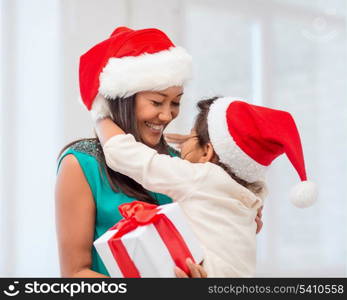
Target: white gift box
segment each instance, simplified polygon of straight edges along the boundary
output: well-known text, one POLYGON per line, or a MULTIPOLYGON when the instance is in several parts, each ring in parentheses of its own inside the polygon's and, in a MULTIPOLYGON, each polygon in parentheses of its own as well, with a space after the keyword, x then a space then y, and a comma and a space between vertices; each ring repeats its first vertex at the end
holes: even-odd
MULTIPOLYGON (((111 277, 176 277, 174 271, 175 263, 171 254, 172 250, 182 256, 184 252, 181 248, 175 247, 170 250, 154 225, 150 223, 145 225, 140 225, 135 229, 127 233, 120 237, 114 237, 118 230, 112 229, 106 232, 96 240, 94 241, 94 245, 111 277), (118 251, 118 246, 112 250, 108 241, 113 239, 120 240, 122 244, 120 248, 125 247, 127 255, 115 256, 113 251, 118 251), (123 274, 125 269, 131 268, 130 258, 138 272, 138 276, 123 274), (128 255, 128 259, 119 259, 119 257, 123 257, 128 255)), ((173 203, 160 206, 156 206, 158 210, 157 214, 164 214, 171 222, 177 230, 183 239, 193 258, 196 263, 200 263, 203 259, 203 251, 196 237, 186 219, 186 217, 177 203, 173 203)))

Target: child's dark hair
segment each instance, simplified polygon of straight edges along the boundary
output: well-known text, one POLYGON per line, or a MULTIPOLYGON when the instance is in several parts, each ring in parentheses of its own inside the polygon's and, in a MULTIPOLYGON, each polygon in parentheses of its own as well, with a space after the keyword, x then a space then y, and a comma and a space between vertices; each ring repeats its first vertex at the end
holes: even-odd
MULTIPOLYGON (((210 109, 211 104, 219 97, 213 97, 213 98, 202 100, 197 103, 197 105, 199 112, 196 118, 194 127, 198 141, 199 145, 203 146, 210 142, 210 137, 209 137, 207 117, 210 109)), ((215 159, 213 162, 224 169, 234 180, 254 193, 258 194, 263 192, 264 187, 262 183, 258 182, 250 183, 238 177, 231 171, 230 167, 222 163, 218 156, 215 152, 215 159)))

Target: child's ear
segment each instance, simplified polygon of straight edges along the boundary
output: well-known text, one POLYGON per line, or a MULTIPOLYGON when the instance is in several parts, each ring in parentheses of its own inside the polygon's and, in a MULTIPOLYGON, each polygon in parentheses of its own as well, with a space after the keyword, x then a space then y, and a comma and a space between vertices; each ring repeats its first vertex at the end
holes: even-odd
POLYGON ((201 163, 211 162, 214 156, 214 149, 211 143, 208 143, 203 146, 203 154, 199 160, 200 164, 201 163))

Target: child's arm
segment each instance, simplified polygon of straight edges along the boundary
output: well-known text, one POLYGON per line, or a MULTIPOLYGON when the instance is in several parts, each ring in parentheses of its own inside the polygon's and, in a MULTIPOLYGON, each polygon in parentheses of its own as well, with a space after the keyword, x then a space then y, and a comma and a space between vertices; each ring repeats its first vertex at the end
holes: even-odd
POLYGON ((101 144, 102 146, 112 137, 121 134, 125 134, 125 132, 115 123, 109 118, 108 117, 106 118, 97 120, 95 128, 101 144))
POLYGON ((176 200, 185 197, 196 189, 198 184, 206 177, 209 169, 208 164, 194 164, 176 157, 158 154, 155 150, 141 143, 137 142, 132 135, 126 134, 116 125, 109 119, 105 119, 98 122, 97 127, 97 132, 102 144, 107 165, 112 169, 133 179, 149 190, 156 192, 165 194, 176 200))

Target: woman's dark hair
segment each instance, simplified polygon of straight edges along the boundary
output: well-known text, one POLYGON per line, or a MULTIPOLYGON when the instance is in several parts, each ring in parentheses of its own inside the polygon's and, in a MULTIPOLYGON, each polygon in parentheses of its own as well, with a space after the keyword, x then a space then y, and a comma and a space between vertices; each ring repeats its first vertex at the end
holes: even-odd
MULTIPOLYGON (((209 137, 207 117, 211 106, 214 101, 220 97, 213 97, 213 98, 202 100, 197 103, 197 105, 199 112, 196 118, 194 126, 195 131, 198 142, 201 147, 205 145, 210 142, 210 137, 209 137)), ((253 192, 258 194, 262 192, 263 188, 262 184, 258 182, 250 183, 238 177, 231 171, 230 167, 222 163, 218 156, 215 152, 215 159, 214 163, 221 167, 237 182, 243 186, 249 189, 253 192)))
MULTIPOLYGON (((133 135, 137 141, 142 142, 141 138, 138 131, 135 113, 135 95, 124 98, 106 99, 109 105, 110 110, 112 114, 112 117, 116 124, 122 128, 125 132, 133 135)), ((121 192, 138 200, 150 203, 158 204, 156 199, 149 194, 141 185, 129 177, 114 171, 106 165, 105 158, 103 153, 101 150, 102 154, 100 158, 101 162, 101 166, 105 169, 107 178, 112 189, 116 192, 121 192)), ((160 142, 155 148, 159 153, 168 154, 169 147, 162 136, 160 142)), ((69 147, 77 142, 82 140, 78 140, 66 145, 61 152, 59 156, 69 147)), ((100 144, 99 140, 96 136, 95 141, 100 144)))

